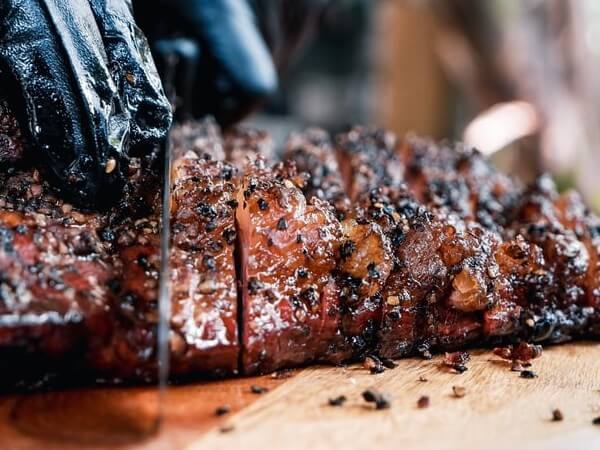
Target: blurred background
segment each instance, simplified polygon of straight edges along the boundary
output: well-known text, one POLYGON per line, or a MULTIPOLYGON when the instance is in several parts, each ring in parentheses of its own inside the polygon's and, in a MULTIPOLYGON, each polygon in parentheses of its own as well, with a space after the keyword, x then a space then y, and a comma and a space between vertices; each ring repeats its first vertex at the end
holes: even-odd
POLYGON ((595 79, 600 66, 600 0, 334 0, 312 20, 312 31, 301 52, 290 64, 282 78, 280 92, 251 122, 279 130, 282 136, 291 127, 317 124, 335 132, 353 123, 370 123, 387 127, 402 135, 410 133, 465 141, 489 155, 505 171, 528 180, 543 171, 551 171, 561 189, 577 186, 596 210, 600 211, 600 96, 600 85, 595 79))

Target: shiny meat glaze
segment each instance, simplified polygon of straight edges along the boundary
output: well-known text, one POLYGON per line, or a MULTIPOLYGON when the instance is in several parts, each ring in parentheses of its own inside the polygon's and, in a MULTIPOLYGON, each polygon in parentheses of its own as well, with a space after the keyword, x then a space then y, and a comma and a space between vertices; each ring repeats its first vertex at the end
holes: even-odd
POLYGON ((341 227, 328 206, 316 198, 308 202, 300 190, 288 180, 280 180, 272 170, 263 167, 259 159, 244 177, 238 196, 237 220, 240 267, 239 280, 242 290, 243 319, 242 330, 242 371, 247 374, 268 372, 281 367, 297 365, 316 360, 339 362, 347 357, 343 336, 339 330, 340 314, 339 295, 332 273, 334 269, 341 236, 341 227))
POLYGON ((236 239, 235 216, 237 186, 232 180, 236 170, 227 163, 200 158, 193 152, 186 152, 185 156, 179 158, 174 161, 172 172, 172 250, 170 263, 172 286, 171 336, 170 345, 172 374, 177 375, 200 373, 220 376, 236 373, 238 368, 239 346, 237 315, 237 296, 234 251, 236 239))

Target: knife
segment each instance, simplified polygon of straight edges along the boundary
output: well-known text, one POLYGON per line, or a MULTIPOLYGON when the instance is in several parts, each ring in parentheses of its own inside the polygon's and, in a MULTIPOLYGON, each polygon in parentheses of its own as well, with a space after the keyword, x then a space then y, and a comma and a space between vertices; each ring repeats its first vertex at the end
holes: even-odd
POLYGON ((162 146, 164 169, 164 175, 162 187, 162 193, 160 231, 160 258, 158 304, 159 316, 157 338, 157 353, 159 393, 159 409, 163 403, 169 376, 169 337, 170 327, 171 305, 170 264, 169 265, 170 245, 171 171, 171 157, 170 134, 169 131, 162 146))

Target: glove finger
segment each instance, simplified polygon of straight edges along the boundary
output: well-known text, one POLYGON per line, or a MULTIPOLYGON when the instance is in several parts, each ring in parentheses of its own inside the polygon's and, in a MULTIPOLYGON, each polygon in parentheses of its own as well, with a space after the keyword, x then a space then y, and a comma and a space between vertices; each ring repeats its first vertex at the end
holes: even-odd
POLYGON ((24 101, 23 109, 27 118, 26 131, 35 149, 39 151, 47 169, 56 186, 76 202, 85 205, 97 205, 97 194, 102 188, 104 201, 110 198, 110 193, 119 191, 123 181, 118 170, 106 170, 108 159, 122 159, 122 147, 127 135, 127 125, 115 117, 116 90, 106 66, 101 39, 87 3, 76 0, 1 0, 0 15, 3 19, 3 25, 0 29, 0 60, 4 68, 16 82, 20 95, 24 101), (115 145, 108 145, 109 137, 115 145))
POLYGON ((164 38, 155 41, 152 48, 158 71, 170 98, 174 104, 174 112, 177 120, 185 121, 193 117, 194 103, 194 90, 198 74, 201 53, 197 41, 184 38, 164 38))
POLYGON ((277 77, 274 65, 267 47, 258 29, 254 15, 246 1, 234 0, 175 0, 172 4, 190 30, 200 41, 213 59, 219 71, 226 80, 226 88, 240 94, 250 100, 260 100, 274 93, 277 87, 277 77))
POLYGON ((123 104, 130 117, 130 140, 132 152, 144 152, 164 139, 171 122, 171 108, 164 92, 145 37, 134 22, 130 0, 90 0, 90 5, 101 33, 109 63, 109 67, 123 104))

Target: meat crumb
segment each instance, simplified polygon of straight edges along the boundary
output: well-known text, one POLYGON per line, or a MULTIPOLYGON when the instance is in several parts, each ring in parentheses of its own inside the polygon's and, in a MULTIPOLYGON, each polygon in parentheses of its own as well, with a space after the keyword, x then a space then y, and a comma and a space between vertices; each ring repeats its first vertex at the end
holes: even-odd
POLYGON ((293 374, 293 369, 281 369, 271 374, 271 378, 278 379, 285 379, 290 378, 293 374))
POLYGON ((467 352, 454 352, 450 353, 446 352, 443 364, 447 367, 453 370, 457 373, 463 373, 468 369, 466 364, 470 359, 470 354, 467 352))
POLYGON ((268 389, 264 387, 256 385, 251 385, 250 387, 250 391, 254 394, 262 394, 268 391, 268 389))
POLYGON ((375 409, 380 410, 385 409, 389 409, 391 405, 390 399, 384 394, 372 389, 367 389, 362 394, 363 398, 366 402, 375 404, 375 409))
POLYGON ((466 394, 466 388, 461 386, 453 386, 452 388, 454 396, 458 398, 461 398, 465 396, 466 394))
POLYGON ((222 416, 229 413, 231 409, 232 408, 228 405, 221 405, 215 409, 215 414, 218 416, 222 416))
POLYGON ((370 355, 365 357, 363 361, 363 367, 368 370, 369 370, 371 374, 377 374, 381 373, 385 371, 385 367, 380 359, 373 355, 370 355))
POLYGON ((554 409, 552 412, 552 421, 562 421, 564 418, 562 411, 559 409, 554 409))
POLYGON ((425 396, 422 396, 418 399, 417 404, 418 408, 423 409, 429 407, 430 403, 430 399, 429 396, 423 395, 425 396))
POLYGON ((525 368, 523 364, 521 362, 517 361, 513 361, 511 365, 511 371, 518 372, 525 370, 525 368))
POLYGON ((236 428, 232 425, 224 425, 218 430, 222 433, 228 433, 234 430, 236 428))
POLYGON ((329 398, 328 400, 328 404, 331 406, 342 406, 347 400, 346 396, 342 395, 340 395, 338 396, 333 398, 329 398))
POLYGON ((423 382, 427 382, 428 380, 427 378, 421 375, 420 377, 419 375, 418 381, 423 382))
POLYGON ((493 353, 503 359, 512 361, 511 370, 516 371, 523 370, 518 368, 521 366, 526 367, 530 366, 530 361, 534 359, 539 358, 542 354, 543 350, 541 345, 531 344, 525 342, 521 342, 515 346, 511 345, 504 347, 494 348, 493 353))

